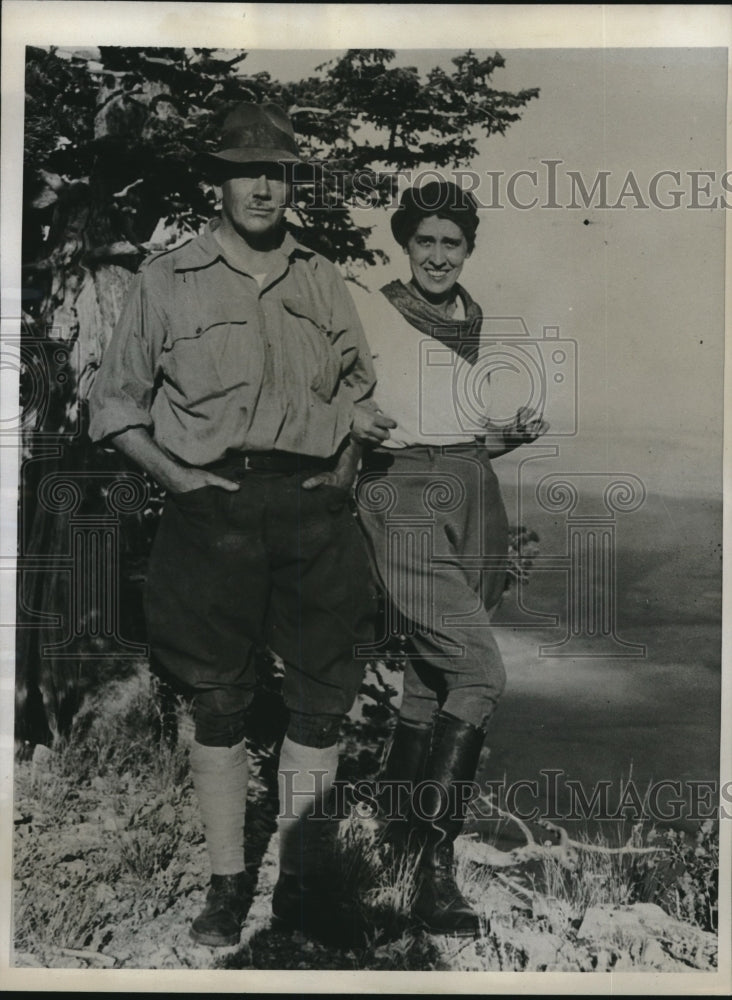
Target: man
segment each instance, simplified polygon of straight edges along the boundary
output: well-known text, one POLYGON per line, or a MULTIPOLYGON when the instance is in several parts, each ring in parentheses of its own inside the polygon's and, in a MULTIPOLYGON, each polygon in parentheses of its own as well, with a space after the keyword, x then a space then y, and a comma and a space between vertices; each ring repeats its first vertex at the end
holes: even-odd
POLYGON ((264 641, 285 661, 284 697, 291 715, 280 758, 280 874, 273 898, 274 915, 294 920, 306 891, 300 847, 304 817, 336 776, 338 729, 358 690, 363 670, 353 657, 353 645, 371 638, 373 603, 366 553, 347 502, 361 444, 384 441, 395 424, 366 402, 375 383, 371 361, 355 309, 335 266, 298 243, 283 225, 298 151, 291 122, 278 105, 242 103, 225 119, 221 150, 204 155, 211 179, 221 188, 221 217, 190 243, 146 261, 136 276, 91 394, 91 439, 110 442, 159 481, 169 494, 151 557, 145 598, 150 648, 164 670, 194 691, 195 738, 191 750, 192 773, 213 872, 205 908, 192 924, 193 939, 209 945, 237 944, 245 912, 244 829, 247 768, 245 713, 253 695, 256 647, 264 641), (317 786, 311 772, 323 775, 317 786))

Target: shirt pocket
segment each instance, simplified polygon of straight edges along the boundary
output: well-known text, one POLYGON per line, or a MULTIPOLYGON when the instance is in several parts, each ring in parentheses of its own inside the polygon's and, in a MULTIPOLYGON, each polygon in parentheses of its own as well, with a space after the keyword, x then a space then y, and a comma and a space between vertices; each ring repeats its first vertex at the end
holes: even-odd
POLYGON ((163 369, 167 379, 178 391, 187 405, 193 406, 221 396, 261 380, 262 361, 260 344, 247 320, 227 320, 199 326, 170 340, 164 349, 163 369))
POLYGON ((310 306, 298 300, 283 298, 282 304, 288 316, 287 328, 291 333, 288 354, 299 376, 303 377, 314 393, 327 402, 331 401, 337 392, 342 372, 342 356, 331 343, 328 327, 321 323, 310 306))

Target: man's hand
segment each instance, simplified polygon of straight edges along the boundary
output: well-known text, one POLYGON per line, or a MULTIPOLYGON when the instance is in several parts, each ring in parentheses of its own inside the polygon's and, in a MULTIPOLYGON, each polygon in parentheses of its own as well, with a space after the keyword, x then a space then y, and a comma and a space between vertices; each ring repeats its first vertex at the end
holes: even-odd
POLYGON ((390 430, 398 425, 394 420, 379 410, 375 406, 361 403, 356 403, 354 407, 354 417, 350 435, 358 442, 367 445, 378 445, 390 437, 390 430))
POLYGON ((518 410, 511 424, 503 428, 503 441, 506 452, 512 450, 522 445, 530 443, 547 432, 550 425, 534 409, 524 406, 518 410))
POLYGON ((323 485, 336 487, 345 491, 349 491, 355 479, 355 475, 349 475, 339 474, 337 470, 320 473, 310 478, 302 483, 302 489, 311 490, 323 485))
POLYGON ((224 478, 204 469, 179 466, 165 477, 166 481, 162 484, 168 492, 177 493, 186 493, 198 489, 210 486, 230 492, 234 492, 240 490, 240 483, 224 478))
POLYGON ((313 476, 302 483, 302 488, 311 490, 323 485, 333 486, 349 492, 355 480, 362 450, 360 445, 352 439, 348 445, 344 448, 334 469, 313 476))
POLYGON ((232 492, 239 490, 239 484, 200 468, 183 466, 161 450, 145 428, 135 427, 127 430, 114 437, 111 441, 115 447, 153 477, 166 491, 174 493, 183 493, 207 486, 213 486, 232 492))

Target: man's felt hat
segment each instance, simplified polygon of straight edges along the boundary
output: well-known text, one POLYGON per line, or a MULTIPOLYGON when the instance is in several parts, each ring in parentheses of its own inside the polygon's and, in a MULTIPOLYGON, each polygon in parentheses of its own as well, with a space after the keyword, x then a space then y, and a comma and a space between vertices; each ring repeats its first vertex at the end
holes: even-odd
POLYGON ((270 102, 259 104, 244 101, 228 114, 223 125, 221 144, 219 151, 206 151, 201 157, 211 165, 218 163, 301 162, 292 124, 287 114, 277 104, 270 102))

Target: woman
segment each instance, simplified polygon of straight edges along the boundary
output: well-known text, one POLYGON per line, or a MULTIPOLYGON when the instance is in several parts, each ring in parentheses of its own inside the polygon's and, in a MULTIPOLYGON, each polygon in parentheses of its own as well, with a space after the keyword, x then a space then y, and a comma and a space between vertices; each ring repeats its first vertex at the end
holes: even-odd
POLYGON ((372 549, 376 567, 412 649, 405 669, 403 701, 383 777, 390 781, 427 782, 414 802, 411 826, 421 831, 422 850, 414 913, 430 930, 471 935, 480 921, 455 884, 453 843, 464 823, 468 783, 474 780, 488 723, 504 688, 506 672, 489 622, 505 581, 508 532, 506 514, 491 459, 543 434, 547 425, 530 410, 520 410, 511 426, 500 430, 481 411, 480 308, 458 282, 465 260, 473 251, 479 219, 474 198, 450 182, 433 182, 419 189, 407 190, 391 220, 392 233, 409 258, 411 280, 391 282, 374 295, 355 295, 376 368, 378 407, 397 422, 388 440, 367 454, 357 494, 360 520, 372 549))

